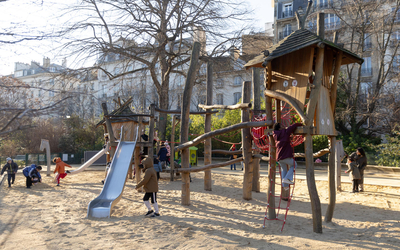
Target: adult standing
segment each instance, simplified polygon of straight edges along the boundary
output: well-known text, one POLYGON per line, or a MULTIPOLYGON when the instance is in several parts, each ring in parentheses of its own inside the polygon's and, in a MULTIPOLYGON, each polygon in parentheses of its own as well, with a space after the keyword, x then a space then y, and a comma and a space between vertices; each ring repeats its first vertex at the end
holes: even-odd
POLYGON ((273 137, 275 141, 276 145, 276 160, 281 167, 281 173, 282 185, 286 191, 288 189, 290 184, 294 184, 292 180, 293 180, 294 168, 297 164, 294 159, 294 154, 293 149, 291 145, 290 137, 297 127, 302 126, 301 122, 293 124, 287 128, 285 128, 279 123, 275 123, 273 127, 273 137))
POLYGON ((13 162, 12 158, 9 157, 5 160, 7 161, 5 165, 3 167, 1 173, 2 176, 4 172, 7 171, 8 177, 8 183, 10 189, 12 183, 13 184, 14 184, 15 178, 15 174, 17 173, 18 169, 18 165, 14 162, 13 162))
POLYGON ((364 171, 367 165, 367 158, 365 154, 365 152, 363 148, 359 147, 360 148, 357 148, 356 152, 353 152, 350 156, 350 157, 353 156, 354 157, 358 168, 361 176, 361 178, 358 182, 359 187, 359 191, 362 192, 364 191, 363 185, 364 183, 364 171))

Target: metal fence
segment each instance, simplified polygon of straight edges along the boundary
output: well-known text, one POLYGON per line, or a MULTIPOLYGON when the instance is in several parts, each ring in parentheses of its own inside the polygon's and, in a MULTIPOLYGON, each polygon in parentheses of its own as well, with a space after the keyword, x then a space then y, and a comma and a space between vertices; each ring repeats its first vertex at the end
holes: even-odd
MULTIPOLYGON (((31 154, 19 155, 11 157, 15 163, 16 162, 19 166, 28 166, 32 164, 41 165, 47 165, 47 158, 45 153, 41 154, 31 154)), ((60 157, 65 163, 72 164, 81 164, 83 161, 84 156, 83 153, 72 154, 62 153, 54 153, 50 155, 50 160, 51 160, 55 157, 60 157)), ((3 166, 6 162, 6 158, 8 157, 0 157, 0 165, 3 166)))

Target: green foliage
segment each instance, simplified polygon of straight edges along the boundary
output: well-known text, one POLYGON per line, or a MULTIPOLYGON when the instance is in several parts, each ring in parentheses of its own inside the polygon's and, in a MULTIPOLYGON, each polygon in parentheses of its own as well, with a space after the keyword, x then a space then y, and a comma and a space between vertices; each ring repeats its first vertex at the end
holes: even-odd
POLYGON ((97 150, 101 149, 104 143, 103 136, 103 130, 101 127, 97 128, 96 127, 95 121, 88 120, 90 121, 83 120, 77 116, 72 116, 71 118, 64 120, 64 125, 66 129, 65 133, 60 137, 60 142, 59 146, 62 151, 66 153, 75 153, 82 152, 86 150, 97 150))
POLYGON ((342 135, 338 136, 338 139, 341 139, 343 142, 344 151, 347 153, 355 152, 356 151, 358 147, 362 147, 366 153, 369 152, 374 152, 374 145, 377 145, 381 143, 381 139, 376 137, 369 136, 363 133, 358 133, 350 132, 349 136, 344 136, 342 135))
POLYGON ((396 136, 394 137, 386 136, 387 143, 373 146, 377 153, 377 156, 373 158, 377 164, 385 166, 391 166, 400 167, 400 136, 399 132, 395 132, 396 136))

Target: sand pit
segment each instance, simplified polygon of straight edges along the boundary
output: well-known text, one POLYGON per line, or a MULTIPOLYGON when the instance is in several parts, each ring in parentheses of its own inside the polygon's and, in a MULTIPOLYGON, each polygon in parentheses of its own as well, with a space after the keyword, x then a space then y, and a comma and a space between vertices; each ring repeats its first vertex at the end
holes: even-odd
MULTIPOLYGON (((180 206, 181 181, 170 182, 167 174, 163 173, 160 182, 160 191, 158 195, 161 217, 157 218, 143 218, 146 210, 141 200, 143 195, 134 190, 135 183, 131 180, 127 181, 123 197, 117 205, 110 219, 86 219, 88 203, 100 193, 102 186, 100 182, 105 172, 99 171, 87 171, 77 175, 67 176, 58 188, 51 182, 54 177, 44 177, 44 183, 36 185, 31 190, 24 188, 25 180, 21 174, 17 176, 16 184, 10 189, 3 185, 0 192, 0 249, 233 249, 383 249, 398 249, 400 245, 400 188, 366 185, 366 192, 355 194, 349 193, 350 184, 343 183, 344 192, 338 193, 333 223, 323 223, 323 234, 313 233, 310 204, 306 182, 302 180, 297 180, 294 197, 284 230, 280 232, 282 221, 268 221, 264 230, 262 227, 266 206, 266 178, 261 178, 261 193, 253 193, 253 200, 245 202, 242 198, 242 176, 213 174, 213 192, 203 191, 203 173, 192 174, 191 193, 191 207, 180 206)), ((317 181, 317 186, 322 205, 322 215, 326 212, 328 197, 327 181, 317 181)))

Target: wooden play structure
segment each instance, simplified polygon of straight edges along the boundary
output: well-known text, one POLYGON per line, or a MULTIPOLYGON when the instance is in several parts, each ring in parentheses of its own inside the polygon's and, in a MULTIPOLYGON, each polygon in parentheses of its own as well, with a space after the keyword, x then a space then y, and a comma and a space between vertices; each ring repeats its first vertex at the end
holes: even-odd
POLYGON ((154 104, 150 105, 150 114, 139 114, 135 113, 131 110, 130 105, 134 99, 131 98, 122 103, 119 97, 116 101, 120 106, 109 114, 108 112, 106 103, 102 103, 102 107, 104 114, 104 118, 96 125, 98 126, 103 125, 105 134, 108 134, 110 147, 109 154, 107 154, 107 162, 111 162, 118 144, 116 140, 121 132, 121 128, 123 127, 125 131, 123 137, 123 141, 133 141, 136 136, 137 126, 139 133, 138 140, 134 151, 133 164, 129 169, 128 176, 129 180, 133 178, 133 166, 135 167, 136 181, 140 183, 141 177, 141 171, 139 171, 140 158, 141 148, 147 148, 148 155, 145 155, 153 159, 153 140, 154 138, 155 108, 154 104), (146 126, 148 126, 149 136, 148 135, 149 140, 144 142, 140 135, 145 132, 146 126), (147 116, 148 120, 144 120, 147 116))
MULTIPOLYGON (((328 184, 329 188, 329 202, 325 217, 326 223, 332 220, 336 197, 335 176, 335 166, 338 162, 336 137, 337 133, 334 125, 337 85, 341 65, 364 62, 361 58, 345 49, 341 45, 324 39, 324 13, 319 13, 317 21, 318 25, 318 35, 303 28, 307 14, 299 19, 299 29, 246 64, 245 68, 253 70, 254 97, 255 109, 260 109, 257 91, 260 91, 257 82, 259 69, 264 69, 265 74, 265 85, 266 119, 262 121, 250 121, 250 100, 251 82, 244 82, 242 89, 242 104, 231 106, 212 105, 212 57, 207 60, 207 100, 206 105, 198 105, 209 113, 212 109, 237 108, 242 109, 241 118, 241 123, 222 129, 211 131, 211 114, 207 114, 205 118, 205 133, 191 141, 188 141, 189 127, 189 109, 196 65, 199 59, 199 52, 200 44, 195 43, 192 53, 190 66, 183 95, 181 115, 181 144, 174 149, 182 151, 182 168, 178 170, 182 175, 182 205, 190 205, 190 191, 189 172, 205 171, 205 190, 211 190, 211 169, 232 164, 240 161, 244 161, 243 198, 250 201, 252 191, 259 192, 259 160, 270 160, 269 170, 268 194, 275 195, 276 154, 275 143, 272 134, 272 127, 274 123, 273 112, 273 102, 275 100, 276 122, 281 122, 281 107, 290 106, 300 118, 304 126, 297 128, 294 134, 304 136, 305 154, 296 154, 306 158, 306 175, 310 198, 313 221, 313 232, 322 233, 322 223, 321 206, 316 187, 314 172, 314 158, 329 152, 328 184), (232 131, 242 129, 242 157, 219 164, 211 164, 211 138, 216 135, 232 131), (251 127, 266 127, 265 132, 269 137, 270 148, 268 157, 253 154, 251 127), (189 147, 205 141, 205 166, 196 168, 189 168, 189 147), (312 135, 327 135, 330 143, 329 149, 313 154, 312 135)), ((274 199, 271 199, 266 216, 270 219, 276 218, 274 199)), ((307 13, 312 5, 309 1, 307 13)))

